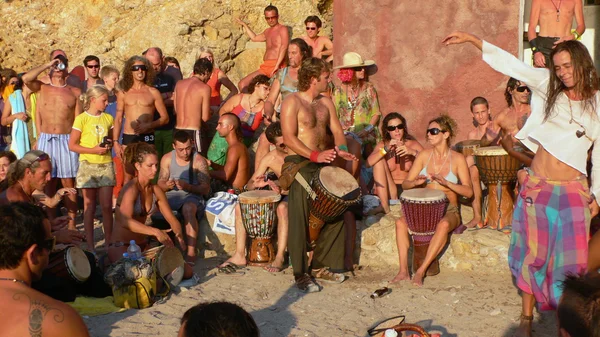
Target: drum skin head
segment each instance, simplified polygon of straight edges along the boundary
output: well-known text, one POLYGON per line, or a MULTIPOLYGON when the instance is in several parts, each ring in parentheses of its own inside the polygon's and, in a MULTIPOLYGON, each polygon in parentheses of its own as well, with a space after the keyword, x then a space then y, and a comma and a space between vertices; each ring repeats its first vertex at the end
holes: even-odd
POLYGON ((477 156, 497 156, 508 155, 508 153, 500 146, 490 146, 488 147, 481 147, 475 150, 474 155, 477 156))
POLYGON ((404 191, 401 195, 401 198, 406 200, 419 201, 423 202, 426 201, 438 201, 442 200, 446 198, 446 194, 442 191, 428 188, 415 188, 404 191))
POLYGON ((456 148, 468 146, 478 146, 481 144, 481 140, 480 140, 474 139, 476 140, 464 140, 455 144, 456 148))
POLYGON ((349 173, 345 170, 337 167, 331 166, 325 166, 320 169, 318 177, 322 184, 328 192, 335 196, 339 197, 343 197, 359 188, 359 186, 355 178, 349 173))
POLYGON ((164 277, 169 274, 175 270, 179 267, 183 268, 185 262, 182 254, 176 247, 172 247, 160 246, 164 247, 161 251, 156 254, 157 258, 156 265, 160 276, 164 277))
POLYGON ((85 282, 91 274, 91 267, 88 259, 83 250, 77 247, 68 247, 65 252, 66 258, 66 262, 68 267, 71 272, 72 276, 81 282, 85 282))
POLYGON ((254 191, 249 191, 241 193, 238 198, 241 203, 252 204, 257 204, 279 202, 281 199, 281 195, 273 191, 267 190, 252 190, 254 191))

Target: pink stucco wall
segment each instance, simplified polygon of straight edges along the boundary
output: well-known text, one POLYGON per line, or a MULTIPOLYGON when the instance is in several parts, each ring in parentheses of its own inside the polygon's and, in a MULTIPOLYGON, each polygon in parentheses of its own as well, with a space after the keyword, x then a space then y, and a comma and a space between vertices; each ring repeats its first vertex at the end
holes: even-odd
POLYGON ((473 128, 469 107, 471 99, 477 96, 485 96, 490 102, 491 113, 496 113, 507 107, 503 94, 508 78, 494 71, 481 60, 481 53, 471 45, 446 47, 440 43, 444 36, 455 30, 468 31, 516 55, 518 47, 519 0, 483 1, 469 1, 465 0, 443 1, 422 0, 418 1, 394 0, 377 0, 365 1, 335 0, 334 5, 334 46, 335 54, 334 65, 339 65, 345 52, 356 51, 366 59, 374 59, 378 65, 376 71, 370 78, 378 91, 382 112, 398 111, 408 119, 409 130, 418 140, 423 140, 427 121, 441 113, 447 113, 456 119, 459 125, 457 140, 465 139, 467 132, 473 128))

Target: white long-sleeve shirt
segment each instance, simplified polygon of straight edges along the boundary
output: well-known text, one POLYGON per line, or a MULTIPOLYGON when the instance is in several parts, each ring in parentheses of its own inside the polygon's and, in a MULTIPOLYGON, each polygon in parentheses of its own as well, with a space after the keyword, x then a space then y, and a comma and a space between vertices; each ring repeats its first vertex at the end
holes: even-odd
POLYGON ((550 70, 543 68, 535 68, 524 63, 509 53, 483 40, 483 60, 495 70, 520 81, 528 86, 532 92, 530 116, 521 130, 517 133, 516 137, 533 152, 537 152, 539 145, 543 146, 546 151, 562 162, 587 175, 586 167, 587 159, 587 153, 590 147, 595 144, 592 154, 592 184, 590 191, 600 198, 600 93, 595 93, 596 111, 583 113, 584 101, 571 101, 572 115, 575 122, 569 123, 571 119, 571 111, 568 98, 564 92, 560 93, 556 100, 553 113, 545 122, 544 119, 548 85, 550 76, 550 70), (584 130, 580 125, 584 125, 586 136, 578 138, 575 132, 584 130))

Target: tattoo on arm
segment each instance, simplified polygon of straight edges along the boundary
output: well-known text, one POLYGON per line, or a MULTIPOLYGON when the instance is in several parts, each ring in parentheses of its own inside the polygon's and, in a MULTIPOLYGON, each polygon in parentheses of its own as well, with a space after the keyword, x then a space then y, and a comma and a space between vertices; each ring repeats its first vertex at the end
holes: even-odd
POLYGON ((48 313, 52 311, 53 318, 56 323, 61 323, 64 321, 65 317, 64 313, 59 309, 51 307, 41 301, 31 299, 27 294, 23 293, 15 293, 12 298, 16 301, 20 301, 21 299, 26 297, 30 303, 30 307, 28 316, 29 322, 28 324, 29 328, 30 337, 42 337, 42 327, 44 318, 48 313))
POLYGON ((167 170, 161 169, 160 173, 159 174, 159 180, 163 180, 168 181, 169 179, 169 174, 170 174, 167 170))
POLYGON ((199 186, 204 186, 209 187, 210 185, 210 177, 209 175, 207 162, 204 160, 199 160, 198 163, 198 168, 196 171, 196 176, 197 182, 199 186))

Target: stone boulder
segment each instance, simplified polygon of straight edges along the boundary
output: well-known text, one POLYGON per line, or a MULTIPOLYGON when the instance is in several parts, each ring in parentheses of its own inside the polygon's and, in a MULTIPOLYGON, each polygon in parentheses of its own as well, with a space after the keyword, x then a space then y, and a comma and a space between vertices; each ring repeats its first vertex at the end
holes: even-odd
POLYGON ((231 256, 235 251, 235 236, 214 231, 212 228, 215 216, 211 213, 205 211, 205 216, 199 224, 199 241, 198 247, 204 250, 203 254, 205 258, 216 256, 231 256))

